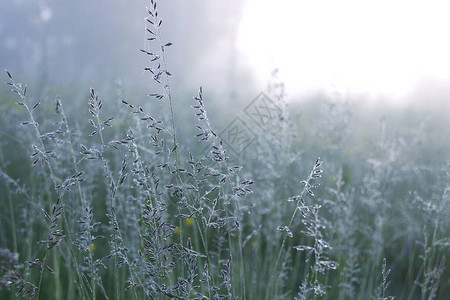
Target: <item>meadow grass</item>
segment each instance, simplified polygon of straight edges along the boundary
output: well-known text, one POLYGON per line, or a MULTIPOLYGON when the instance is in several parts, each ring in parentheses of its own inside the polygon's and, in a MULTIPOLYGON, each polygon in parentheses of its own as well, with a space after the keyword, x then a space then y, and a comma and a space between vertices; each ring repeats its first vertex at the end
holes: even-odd
POLYGON ((0 184, 1 231, 0 236, 0 299, 26 297, 36 299, 420 299, 446 299, 450 289, 446 257, 449 245, 449 143, 433 132, 449 120, 424 120, 417 126, 394 126, 385 118, 380 118, 377 129, 364 128, 364 112, 348 104, 330 99, 303 106, 301 117, 288 112, 283 86, 274 75, 265 92, 280 110, 266 126, 251 128, 259 138, 238 156, 234 155, 214 122, 217 112, 209 111, 202 87, 191 102, 192 118, 190 123, 176 116, 186 107, 177 107, 165 54, 172 45, 161 34, 162 21, 155 1, 150 0, 146 22, 147 48, 140 50, 149 60, 144 68, 152 82, 152 90, 147 94, 163 108, 157 112, 140 99, 115 99, 92 88, 82 92, 86 100, 83 113, 74 113, 69 99, 51 96, 52 100, 39 100, 7 70, 5 77, 13 94, 1 95, 0 184), (186 128, 198 130, 193 135, 186 128))

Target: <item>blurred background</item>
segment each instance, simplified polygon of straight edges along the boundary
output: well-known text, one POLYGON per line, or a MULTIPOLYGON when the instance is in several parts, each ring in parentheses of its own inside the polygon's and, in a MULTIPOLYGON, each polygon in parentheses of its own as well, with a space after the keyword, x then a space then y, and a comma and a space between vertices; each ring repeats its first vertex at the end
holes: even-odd
MULTIPOLYGON (((279 69, 279 78, 285 85, 288 103, 309 100, 319 94, 331 95, 337 91, 348 99, 401 107, 414 103, 428 106, 444 105, 447 110, 450 94, 450 40, 446 38, 450 20, 446 15, 448 4, 444 1, 313 1, 287 1, 249 0, 245 1, 169 0, 159 2, 160 14, 164 20, 163 37, 175 45, 167 52, 169 68, 178 91, 194 94, 200 85, 223 102, 249 102, 264 88, 274 69, 279 69)), ((52 0, 29 1, 23 0, 1 0, 0 23, 0 68, 9 70, 24 81, 33 83, 35 88, 43 89, 53 87, 87 88, 92 86, 100 88, 120 82, 126 91, 149 88, 149 80, 142 70, 146 63, 146 57, 137 51, 145 46, 145 21, 147 1, 110 0, 65 2, 52 0)))

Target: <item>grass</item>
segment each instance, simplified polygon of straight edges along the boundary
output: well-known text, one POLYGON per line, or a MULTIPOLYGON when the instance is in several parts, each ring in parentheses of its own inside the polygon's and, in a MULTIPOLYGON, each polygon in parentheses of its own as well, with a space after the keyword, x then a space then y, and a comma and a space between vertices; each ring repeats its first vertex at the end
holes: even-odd
POLYGON ((302 115, 289 114, 282 84, 274 76, 266 92, 279 110, 265 126, 251 128, 258 138, 237 157, 214 121, 219 113, 208 110, 208 101, 201 87, 192 101, 192 119, 177 118, 186 107, 180 107, 172 93, 171 74, 164 54, 173 46, 161 34, 162 19, 158 13, 156 1, 151 0, 146 21, 147 47, 141 51, 148 59, 147 71, 153 84, 149 94, 161 109, 157 111, 135 99, 104 100, 114 97, 91 89, 83 93, 86 103, 83 113, 75 113, 69 99, 52 96, 54 100, 36 101, 32 93, 7 70, 5 77, 17 100, 11 94, 1 95, 0 184, 1 229, 0 234, 0 298, 7 299, 22 296, 35 299, 404 299, 444 299, 450 291, 446 257, 449 245, 449 144, 436 131, 449 125, 444 112, 436 115, 445 117, 410 123, 410 118, 424 116, 413 110, 403 122, 400 113, 373 121, 363 109, 329 99, 302 106, 302 115))

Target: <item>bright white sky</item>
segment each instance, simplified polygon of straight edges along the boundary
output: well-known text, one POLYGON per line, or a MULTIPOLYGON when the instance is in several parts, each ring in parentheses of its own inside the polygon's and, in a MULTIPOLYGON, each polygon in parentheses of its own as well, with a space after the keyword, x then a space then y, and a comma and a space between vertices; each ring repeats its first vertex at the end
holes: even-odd
POLYGON ((290 94, 338 85, 342 88, 358 93, 382 94, 387 96, 402 97, 413 89, 418 80, 425 78, 448 79, 450 85, 450 1, 378 0, 374 1, 354 0, 247 0, 243 15, 238 38, 238 47, 261 76, 267 76, 274 67, 279 68, 290 94))

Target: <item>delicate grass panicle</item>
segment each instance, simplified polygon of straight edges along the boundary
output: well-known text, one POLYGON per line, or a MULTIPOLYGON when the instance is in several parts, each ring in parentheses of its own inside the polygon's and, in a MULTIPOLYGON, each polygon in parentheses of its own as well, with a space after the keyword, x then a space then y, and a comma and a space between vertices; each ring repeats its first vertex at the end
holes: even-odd
POLYGON ((256 139, 237 158, 231 150, 226 134, 216 129, 217 112, 210 110, 206 89, 200 88, 192 101, 192 122, 181 117, 186 109, 176 96, 165 56, 173 46, 162 37, 163 22, 156 1, 150 0, 145 23, 146 45, 141 51, 149 61, 143 71, 150 76, 151 88, 144 99, 117 97, 99 89, 82 90, 85 112, 72 115, 72 95, 59 97, 52 94, 36 101, 33 90, 17 82, 8 70, 5 77, 17 100, 0 93, 0 283, 0 299, 24 297, 36 299, 243 299, 445 299, 450 292, 447 262, 450 227, 448 142, 430 133, 435 129, 449 128, 448 118, 437 117, 420 125, 393 126, 390 116, 382 118, 376 135, 371 132, 372 124, 358 123, 357 115, 363 112, 345 102, 326 99, 327 109, 320 111, 320 104, 302 105, 301 117, 285 101, 284 87, 274 71, 266 92, 242 110, 256 139), (186 126, 198 131, 188 137, 183 133, 186 126), (316 157, 321 152, 326 164, 316 157))

